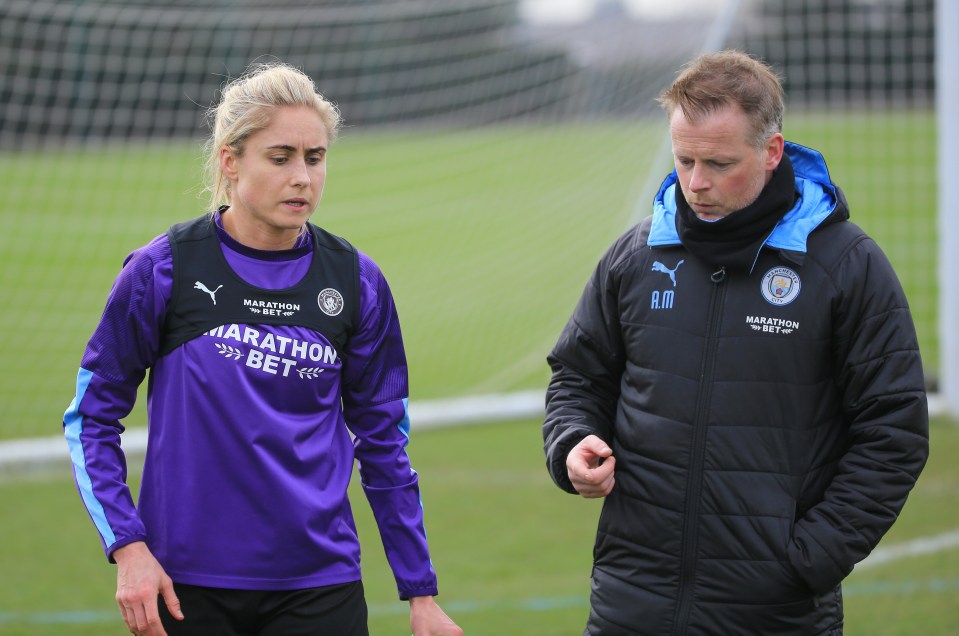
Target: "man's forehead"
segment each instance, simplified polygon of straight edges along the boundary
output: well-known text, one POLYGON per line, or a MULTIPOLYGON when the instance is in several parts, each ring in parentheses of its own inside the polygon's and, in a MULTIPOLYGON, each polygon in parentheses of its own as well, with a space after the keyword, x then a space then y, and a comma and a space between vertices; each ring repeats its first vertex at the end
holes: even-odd
POLYGON ((670 120, 670 134, 674 149, 681 148, 699 153, 708 153, 737 154, 739 147, 748 145, 748 121, 742 111, 723 109, 709 114, 695 121, 689 121, 679 109, 670 120))

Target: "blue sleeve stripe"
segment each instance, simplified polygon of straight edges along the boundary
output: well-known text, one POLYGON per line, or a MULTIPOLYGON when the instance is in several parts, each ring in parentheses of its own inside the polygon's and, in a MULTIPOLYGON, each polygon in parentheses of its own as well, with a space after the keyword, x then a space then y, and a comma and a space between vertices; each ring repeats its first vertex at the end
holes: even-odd
POLYGON ((410 431, 411 425, 408 407, 409 398, 404 398, 402 399, 404 410, 403 418, 398 422, 397 427, 406 439, 406 444, 410 443, 410 431))
POLYGON ((402 433, 405 439, 404 444, 404 452, 407 456, 407 460, 410 464, 410 470, 412 475, 417 475, 416 471, 412 468, 411 461, 408 454, 405 450, 405 447, 409 445, 410 441, 410 434, 411 424, 408 406, 409 398, 404 398, 402 399, 404 410, 403 416, 397 425, 398 430, 402 433))
MULTIPOLYGON (((410 441, 410 431, 411 425, 408 407, 409 398, 403 398, 404 414, 402 418, 397 425, 397 427, 406 439, 404 446, 408 445, 410 441)), ((423 508, 422 495, 420 492, 419 501, 421 509, 423 508)), ((417 473, 410 464, 410 470, 412 475, 417 475, 417 473)), ((407 458, 409 462, 408 452, 407 454, 407 458)))
POLYGON ((81 435, 83 427, 83 419, 79 411, 79 406, 94 374, 90 371, 80 368, 77 378, 77 390, 74 398, 64 415, 64 433, 69 449, 73 465, 77 485, 86 508, 103 539, 107 547, 115 543, 116 537, 107 519, 103 506, 94 493, 92 481, 86 468, 86 461, 81 440, 81 435))

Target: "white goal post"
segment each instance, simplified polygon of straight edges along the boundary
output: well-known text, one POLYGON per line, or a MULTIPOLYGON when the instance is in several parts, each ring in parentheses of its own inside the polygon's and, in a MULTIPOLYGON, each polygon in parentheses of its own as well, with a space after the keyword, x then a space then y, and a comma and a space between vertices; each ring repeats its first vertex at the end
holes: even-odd
POLYGON ((937 40, 936 57, 938 148, 938 191, 939 261, 938 267, 939 297, 940 375, 939 392, 943 407, 953 418, 959 418, 959 296, 953 290, 959 277, 959 207, 955 195, 955 184, 959 173, 959 70, 959 3, 952 0, 937 0, 936 7, 937 40))

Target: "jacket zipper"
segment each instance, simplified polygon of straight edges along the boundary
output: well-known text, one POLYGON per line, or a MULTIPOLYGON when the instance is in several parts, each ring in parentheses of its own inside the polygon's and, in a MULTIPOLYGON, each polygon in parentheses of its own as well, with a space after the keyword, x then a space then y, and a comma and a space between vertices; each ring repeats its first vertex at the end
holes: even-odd
POLYGON ((688 479, 686 489, 685 517, 683 527, 680 566, 679 593, 673 633, 682 635, 686 633, 692 602, 692 582, 695 576, 698 548, 699 513, 701 498, 705 445, 708 428, 708 417, 720 322, 720 311, 725 293, 726 268, 722 267, 709 277, 714 286, 710 297, 704 356, 701 370, 700 389, 697 401, 688 479))

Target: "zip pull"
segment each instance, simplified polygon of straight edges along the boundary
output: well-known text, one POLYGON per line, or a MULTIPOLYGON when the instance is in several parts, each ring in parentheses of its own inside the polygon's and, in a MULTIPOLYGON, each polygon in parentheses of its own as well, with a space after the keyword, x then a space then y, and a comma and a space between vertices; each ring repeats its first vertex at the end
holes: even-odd
POLYGON ((713 283, 718 284, 724 280, 726 276, 726 272, 725 267, 720 267, 720 269, 715 272, 711 274, 710 278, 713 283))

